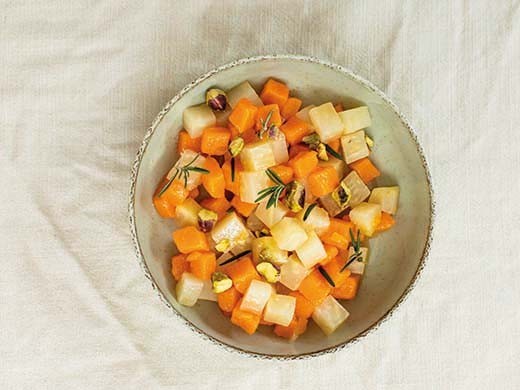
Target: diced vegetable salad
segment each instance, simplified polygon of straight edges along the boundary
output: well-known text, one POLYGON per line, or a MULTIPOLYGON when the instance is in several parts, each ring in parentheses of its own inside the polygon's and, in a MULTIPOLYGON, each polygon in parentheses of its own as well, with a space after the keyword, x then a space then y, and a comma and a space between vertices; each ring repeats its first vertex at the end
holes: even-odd
POLYGON ((349 313, 339 301, 355 299, 367 264, 369 238, 391 228, 395 223, 400 187, 375 187, 374 182, 381 174, 369 157, 378 148, 365 130, 372 125, 369 108, 365 106, 345 110, 341 103, 325 102, 317 106, 302 106, 302 100, 292 96, 287 85, 274 79, 268 79, 260 94, 246 81, 226 92, 216 88, 207 91, 205 103, 187 108, 183 114, 183 130, 179 133, 177 146, 180 157, 160 182, 153 198, 155 208, 161 217, 175 219, 179 228, 171 234, 179 254, 172 257, 172 274, 176 282, 176 297, 181 305, 192 306, 200 299, 215 301, 224 316, 250 335, 261 325, 271 326, 277 336, 293 340, 305 332, 311 317, 327 336, 347 320, 349 313))

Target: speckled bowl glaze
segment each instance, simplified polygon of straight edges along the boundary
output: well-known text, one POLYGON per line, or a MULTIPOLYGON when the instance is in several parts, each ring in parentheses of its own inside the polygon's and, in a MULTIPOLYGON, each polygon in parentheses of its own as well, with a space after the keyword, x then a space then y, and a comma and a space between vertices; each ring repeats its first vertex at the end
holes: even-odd
POLYGON ((361 339, 385 320, 402 302, 414 285, 425 261, 431 241, 434 207, 430 176, 422 150, 410 125, 392 102, 375 86, 341 66, 313 58, 289 55, 274 55, 242 59, 214 69, 189 84, 172 99, 158 115, 147 132, 133 165, 129 203, 130 226, 137 257, 147 277, 164 303, 193 330, 208 339, 231 350, 259 357, 285 359, 308 357, 334 351, 361 339), (370 240, 369 263, 357 298, 353 302, 342 301, 350 314, 347 322, 331 335, 326 337, 315 324, 311 323, 307 332, 293 343, 274 336, 271 328, 263 327, 254 335, 248 336, 221 314, 214 302, 200 301, 192 308, 180 306, 175 299, 174 282, 170 273, 170 259, 175 250, 170 234, 177 228, 173 221, 160 218, 153 208, 152 195, 162 176, 176 160, 176 143, 177 135, 182 126, 182 113, 185 108, 203 102, 205 90, 215 85, 225 90, 247 79, 258 89, 271 76, 287 83, 295 96, 303 99, 305 105, 329 101, 342 102, 346 108, 368 105, 374 123, 367 131, 376 142, 371 158, 383 173, 374 185, 400 185, 401 193, 396 226, 391 230, 370 240))

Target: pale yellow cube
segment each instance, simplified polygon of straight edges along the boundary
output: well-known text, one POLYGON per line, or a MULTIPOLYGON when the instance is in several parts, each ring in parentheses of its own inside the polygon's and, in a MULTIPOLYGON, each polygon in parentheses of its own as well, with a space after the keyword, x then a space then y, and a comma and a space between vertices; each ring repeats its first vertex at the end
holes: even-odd
POLYGON ((344 129, 343 124, 333 105, 329 102, 314 108, 309 111, 309 116, 312 123, 322 142, 326 143, 332 140, 339 138, 342 134, 344 129))
POLYGON ((360 230, 365 236, 371 237, 374 233, 381 220, 381 207, 379 204, 375 204, 363 202, 358 205, 351 210, 349 216, 351 220, 360 230))
POLYGON ((329 294, 321 304, 316 307, 312 315, 312 318, 325 334, 329 335, 335 331, 349 316, 349 312, 335 299, 329 294))
POLYGON ((293 251, 307 241, 308 236, 301 222, 295 218, 285 217, 271 228, 271 233, 279 248, 288 251, 293 251))
POLYGON ((344 158, 346 163, 349 164, 363 158, 368 156, 370 152, 367 144, 365 138, 365 133, 362 129, 353 133, 347 134, 341 137, 341 142, 344 158))
POLYGON ((371 126, 371 119, 369 111, 367 106, 363 106, 343 111, 338 114, 343 122, 344 128, 344 134, 351 133, 364 128, 371 126))
POLYGON ((294 315, 296 304, 296 298, 292 296, 287 295, 273 294, 270 298, 266 305, 263 316, 263 320, 273 323, 284 326, 288 326, 291 322, 294 315))
POLYGON ((313 230, 307 232, 308 238, 303 244, 296 248, 296 253, 298 257, 304 266, 308 269, 312 268, 315 265, 326 258, 327 254, 321 241, 313 230))
POLYGON ((258 95, 254 89, 247 80, 230 89, 227 93, 227 100, 229 105, 233 108, 237 105, 240 100, 244 98, 250 101, 254 105, 258 107, 263 105, 263 103, 258 95))
POLYGON ((243 202, 252 203, 256 203, 255 201, 259 196, 258 194, 264 189, 272 185, 270 180, 264 171, 251 172, 245 171, 239 172, 240 180, 240 197, 243 202))
POLYGON ((273 150, 269 141, 257 141, 259 142, 252 143, 245 146, 240 154, 240 159, 244 170, 249 171, 264 171, 268 168, 276 165, 276 162, 273 150))
POLYGON ((375 203, 380 205, 382 210, 383 211, 390 214, 396 214, 397 210, 399 198, 399 186, 394 186, 392 187, 378 187, 373 189, 369 199, 369 203, 375 203))
POLYGON ((205 104, 202 104, 197 106, 192 106, 185 109, 183 113, 183 128, 187 131, 191 138, 197 138, 201 136, 205 128, 214 126, 216 123, 216 117, 212 110, 205 104))
POLYGON ((298 289, 301 283, 310 272, 301 262, 297 257, 297 256, 293 254, 289 258, 288 262, 282 265, 280 269, 280 283, 290 289, 294 291, 298 289))

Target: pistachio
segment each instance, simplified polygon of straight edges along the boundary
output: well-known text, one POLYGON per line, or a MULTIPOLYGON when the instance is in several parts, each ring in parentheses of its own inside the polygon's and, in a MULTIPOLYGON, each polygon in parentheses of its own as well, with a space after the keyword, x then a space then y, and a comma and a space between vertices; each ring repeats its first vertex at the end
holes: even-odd
POLYGON ((229 239, 223 239, 218 243, 216 244, 215 249, 218 251, 223 253, 228 251, 231 247, 231 243, 229 239))
POLYGON ((310 147, 311 149, 316 150, 320 144, 322 144, 319 136, 317 133, 313 133, 309 135, 304 137, 303 137, 302 141, 310 147))
POLYGON ((198 213, 198 224, 202 232, 207 232, 211 231, 218 219, 218 214, 210 210, 205 209, 201 209, 198 213))
POLYGON ((322 160, 323 161, 328 161, 328 156, 325 144, 321 143, 320 143, 317 148, 316 150, 318 159, 322 160))
POLYGON ((257 263, 256 269, 260 275, 262 275, 266 281, 270 283, 274 283, 278 282, 280 278, 280 274, 279 272, 271 263, 267 262, 262 262, 258 264, 257 263))
POLYGON ((213 290, 216 293, 221 293, 231 288, 233 283, 232 282, 231 278, 225 274, 221 272, 214 272, 211 277, 212 284, 213 290))
POLYGON ((238 137, 231 141, 229 145, 228 149, 232 157, 235 157, 240 154, 240 153, 244 147, 245 143, 243 138, 242 137, 238 137))
POLYGON ((365 135, 365 140, 369 148, 371 149, 373 148, 375 143, 374 142, 368 135, 365 135))
POLYGON ((290 210, 294 212, 298 212, 302 210, 304 205, 305 197, 305 189, 304 185, 297 181, 293 181, 287 185, 286 189, 286 193, 285 204, 290 210))
POLYGON ((224 91, 219 89, 213 88, 206 91, 206 103, 212 110, 217 111, 225 111, 227 104, 227 97, 224 91))
POLYGON ((345 183, 341 182, 338 188, 335 189, 331 194, 331 195, 333 199, 339 207, 343 209, 347 207, 351 199, 352 195, 352 193, 350 189, 345 183))

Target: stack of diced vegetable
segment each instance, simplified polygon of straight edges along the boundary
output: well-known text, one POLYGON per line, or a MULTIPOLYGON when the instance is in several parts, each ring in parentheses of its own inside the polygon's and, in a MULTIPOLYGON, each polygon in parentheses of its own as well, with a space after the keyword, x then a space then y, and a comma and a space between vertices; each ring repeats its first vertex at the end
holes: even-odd
POLYGON ((176 281, 176 298, 181 305, 192 306, 200 299, 216 301, 223 315, 230 317, 231 322, 252 335, 260 325, 272 326, 276 335, 293 340, 305 331, 311 317, 326 335, 334 332, 350 315, 339 301, 355 299, 367 262, 367 239, 394 226, 399 196, 399 187, 374 187, 374 180, 381 174, 370 158, 375 143, 364 130, 372 125, 369 110, 366 106, 345 110, 341 104, 327 103, 302 107, 302 101, 291 95, 286 84, 269 78, 259 95, 247 81, 226 92, 216 89, 207 90, 206 103, 188 108, 183 113, 183 128, 178 137, 179 159, 164 177, 152 200, 161 217, 175 219, 178 229, 173 232, 173 240, 179 253, 172 258, 172 274, 176 281))

